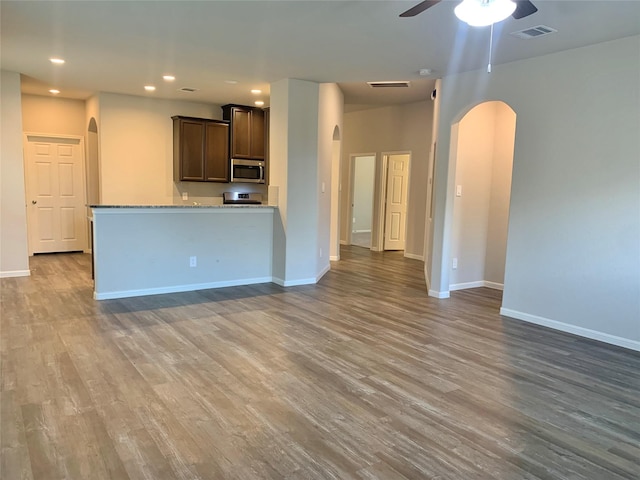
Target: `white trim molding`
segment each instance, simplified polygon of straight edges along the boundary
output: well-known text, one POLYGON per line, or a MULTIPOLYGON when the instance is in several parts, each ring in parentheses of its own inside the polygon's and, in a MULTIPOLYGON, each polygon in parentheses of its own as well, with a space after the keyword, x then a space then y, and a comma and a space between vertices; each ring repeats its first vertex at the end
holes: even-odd
POLYGON ((0 278, 6 278, 21 277, 30 276, 30 270, 15 270, 13 271, 0 271, 0 278))
POLYGON ((196 284, 182 285, 133 290, 105 292, 98 293, 94 291, 94 300, 101 300, 123 298, 152 295, 193 291, 211 289, 234 286, 239 286, 263 283, 268 283, 272 281, 272 277, 266 277, 262 278, 242 279, 241 280, 213 282, 196 284))
POLYGON ((304 285, 315 284, 316 282, 315 278, 311 278, 295 280, 288 280, 286 281, 282 279, 274 277, 271 281, 276 284, 284 287, 297 286, 304 285))
POLYGON ((583 337, 626 348, 631 350, 640 351, 640 341, 633 340, 608 334, 601 332, 565 323, 526 313, 505 308, 500 308, 500 314, 504 316, 531 323, 583 337))
POLYGON ((316 283, 328 272, 330 271, 330 264, 328 264, 322 269, 316 277, 315 282, 316 283))
POLYGON ((428 290, 428 296, 433 297, 440 299, 443 299, 450 298, 450 291, 444 291, 428 290))
POLYGON ((451 291, 483 287, 499 290, 503 290, 504 286, 505 285, 501 284, 484 280, 479 281, 456 284, 449 285, 451 291))
POLYGON ((423 261, 424 261, 424 256, 419 255, 415 254, 407 253, 405 250, 404 257, 416 260, 423 261))

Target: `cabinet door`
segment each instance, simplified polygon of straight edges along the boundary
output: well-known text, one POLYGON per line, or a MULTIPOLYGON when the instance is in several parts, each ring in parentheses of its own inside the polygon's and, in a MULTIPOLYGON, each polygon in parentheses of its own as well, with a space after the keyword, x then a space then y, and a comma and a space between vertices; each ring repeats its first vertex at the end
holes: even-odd
POLYGON ((259 109, 251 110, 250 147, 251 159, 259 159, 263 160, 265 155, 265 118, 264 111, 259 109))
POLYGON ((204 149, 205 127, 203 122, 184 120, 180 120, 180 180, 191 181, 200 181, 204 180, 204 149))
POLYGON ((229 128, 228 124, 216 123, 207 123, 205 127, 205 180, 216 182, 229 182, 229 171, 228 140, 229 128))
POLYGON ((251 158, 251 142, 250 138, 251 130, 251 112, 248 110, 233 108, 232 111, 232 123, 233 129, 231 137, 232 139, 232 158, 251 158))

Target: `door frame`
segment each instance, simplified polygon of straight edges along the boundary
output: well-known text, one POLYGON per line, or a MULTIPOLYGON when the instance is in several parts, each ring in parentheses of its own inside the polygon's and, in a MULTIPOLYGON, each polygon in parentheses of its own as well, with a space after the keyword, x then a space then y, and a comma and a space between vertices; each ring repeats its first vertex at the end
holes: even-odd
MULTIPOLYGON (((408 206, 410 202, 411 186, 411 177, 412 155, 412 151, 387 151, 381 153, 380 173, 378 176, 379 182, 377 191, 381 192, 376 200, 374 191, 374 201, 377 201, 378 211, 378 216, 374 215, 374 225, 377 221, 377 244, 375 248, 372 240, 372 250, 381 252, 384 251, 384 243, 387 194, 387 186, 388 172, 389 156, 396 155, 408 155, 407 184, 407 195, 406 206, 408 212, 408 206)), ((402 252, 406 252, 406 234, 409 222, 405 220, 405 230, 404 234, 405 240, 405 248, 402 252)))
MULTIPOLYGON (((348 245, 352 244, 353 211, 355 188, 355 168, 356 158, 361 157, 373 157, 374 159, 375 170, 374 177, 378 172, 378 153, 357 153, 349 155, 349 176, 350 180, 349 184, 348 203, 347 236, 346 240, 348 245)), ((373 233, 373 225, 375 225, 375 209, 374 209, 376 190, 375 179, 374 181, 374 201, 371 206, 372 210, 372 235, 373 233)), ((373 242, 370 248, 373 250, 373 242)))
MULTIPOLYGON (((32 237, 33 233, 32 216, 29 212, 29 199, 28 201, 30 176, 27 154, 28 151, 29 137, 35 137, 43 139, 59 139, 78 140, 80 149, 81 159, 81 172, 83 181, 81 183, 82 195, 85 206, 87 205, 87 201, 86 154, 85 149, 84 136, 80 135, 62 134, 51 134, 36 132, 25 132, 23 134, 23 159, 25 190, 25 205, 27 224, 27 233, 28 255, 33 257, 33 241, 32 237)), ((88 230, 88 214, 83 216, 83 224, 82 231, 86 233, 88 230)), ((89 240, 85 234, 83 252, 90 253, 89 240)))

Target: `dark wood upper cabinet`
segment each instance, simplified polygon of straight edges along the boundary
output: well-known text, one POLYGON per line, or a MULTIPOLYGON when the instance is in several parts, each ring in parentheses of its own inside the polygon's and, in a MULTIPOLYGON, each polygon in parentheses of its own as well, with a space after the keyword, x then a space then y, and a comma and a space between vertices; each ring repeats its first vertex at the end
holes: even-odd
POLYGON ((224 120, 229 120, 231 125, 230 138, 230 142, 231 158, 259 160, 265 160, 265 114, 263 110, 259 108, 237 105, 226 105, 222 107, 224 120))
POLYGON ((179 181, 229 182, 229 123, 225 121, 178 116, 173 116, 174 164, 174 180, 179 181))

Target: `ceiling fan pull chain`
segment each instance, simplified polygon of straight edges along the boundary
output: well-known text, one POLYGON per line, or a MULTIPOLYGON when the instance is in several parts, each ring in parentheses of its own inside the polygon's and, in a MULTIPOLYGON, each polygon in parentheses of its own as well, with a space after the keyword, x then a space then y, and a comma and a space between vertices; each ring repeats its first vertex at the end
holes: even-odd
POLYGON ((494 24, 492 23, 490 29, 491 27, 490 34, 489 53, 489 60, 487 68, 487 73, 491 73, 492 50, 493 34, 494 24))

